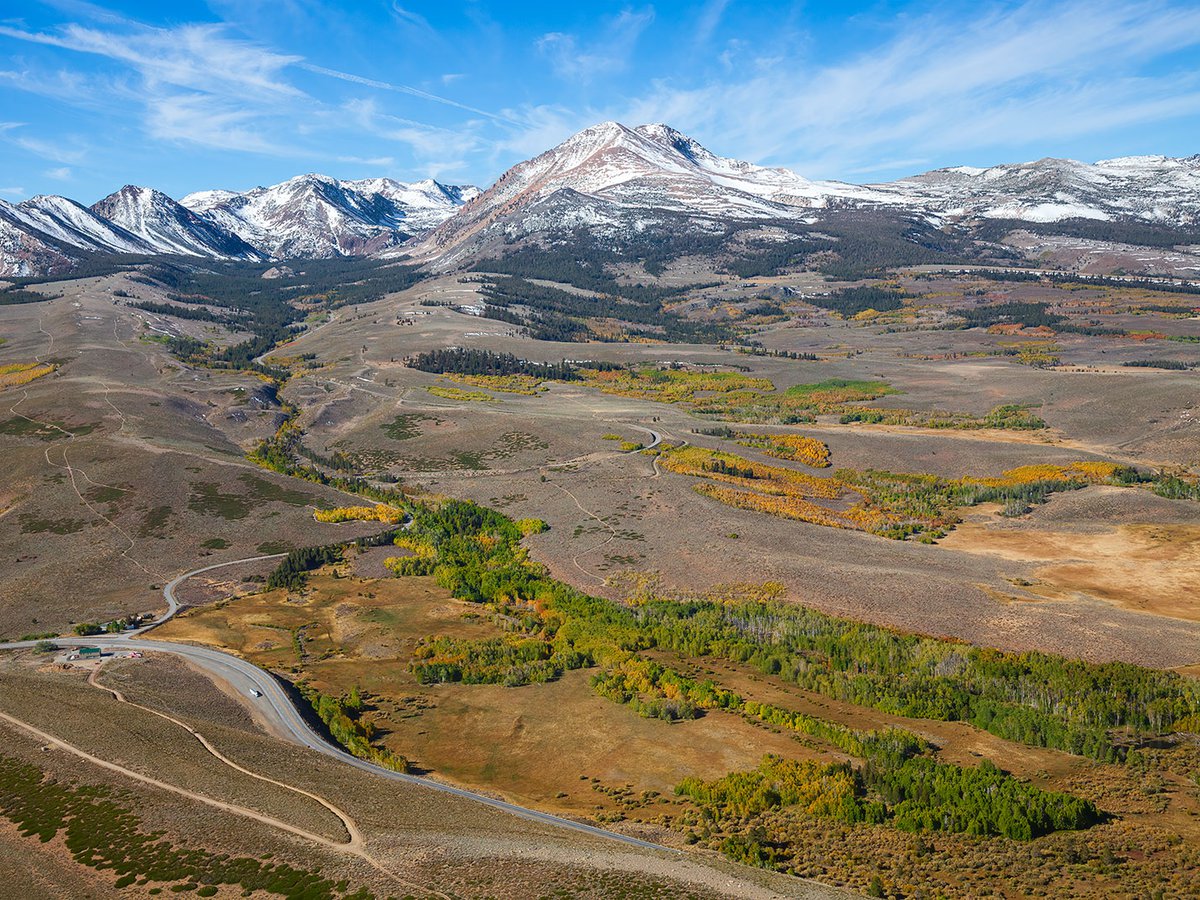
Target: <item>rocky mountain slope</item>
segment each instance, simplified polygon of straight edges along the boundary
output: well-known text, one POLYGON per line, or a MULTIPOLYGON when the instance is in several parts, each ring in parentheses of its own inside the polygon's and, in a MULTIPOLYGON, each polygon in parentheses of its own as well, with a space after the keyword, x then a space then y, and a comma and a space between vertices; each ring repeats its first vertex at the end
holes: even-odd
POLYGON ((431 180, 408 184, 384 178, 357 181, 344 181, 309 173, 269 187, 260 187, 244 193, 211 190, 185 196, 181 204, 272 258, 365 255, 396 245, 441 223, 478 192, 471 186, 446 186, 431 180))
POLYGON ((127 185, 118 191, 99 201, 89 209, 93 214, 140 238, 157 253, 227 258, 258 259, 259 253, 242 239, 196 214, 161 192, 149 188, 127 185))
POLYGON ((874 186, 889 202, 934 211, 952 218, 974 216, 1046 223, 1078 218, 1105 221, 1132 220, 1155 224, 1189 226, 1200 224, 1200 155, 1179 159, 1160 156, 1125 157, 1090 164, 1066 159, 1044 159, 1034 162, 1000 165, 988 168, 959 167, 937 170, 885 185, 874 186))
POLYGON ((82 253, 154 253, 154 248, 140 237, 96 215, 79 203, 64 197, 39 195, 15 205, 0 199, 0 275, 17 276, 32 276, 68 269, 78 262, 82 253))

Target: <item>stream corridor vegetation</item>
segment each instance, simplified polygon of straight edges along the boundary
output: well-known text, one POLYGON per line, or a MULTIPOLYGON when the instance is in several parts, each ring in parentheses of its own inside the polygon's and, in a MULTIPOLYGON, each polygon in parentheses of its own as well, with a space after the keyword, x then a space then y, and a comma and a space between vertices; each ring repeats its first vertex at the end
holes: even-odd
MULTIPOLYGON (((470 639, 437 633, 418 643, 409 666, 421 684, 493 684, 516 688, 555 680, 568 671, 586 669, 594 692, 666 727, 709 715, 731 715, 820 746, 833 760, 818 761, 766 756, 758 767, 712 780, 685 778, 676 785, 677 796, 690 802, 692 811, 679 819, 691 835, 741 862, 789 869, 788 822, 828 820, 847 827, 884 826, 897 832, 958 834, 1023 842, 1048 834, 1087 830, 1107 817, 1090 799, 1038 787, 986 761, 968 767, 942 760, 933 741, 900 727, 860 729, 743 695, 711 677, 697 677, 695 665, 729 660, 776 683, 899 717, 965 723, 1006 740, 1103 762, 1132 764, 1143 748, 1175 732, 1194 732, 1200 725, 1200 690, 1184 676, 1120 663, 1093 664, 1040 653, 1010 653, 848 621, 783 601, 781 585, 743 586, 700 596, 674 595, 654 589, 634 589, 623 603, 589 595, 553 578, 530 557, 521 540, 546 526, 535 519, 518 522, 470 502, 409 500, 410 525, 390 534, 405 554, 387 560, 396 576, 427 575, 459 599, 480 606, 504 630, 500 636, 470 639)), ((331 713, 352 717, 355 701, 318 699, 331 713)), ((350 748, 364 757, 377 752, 359 731, 350 748)))

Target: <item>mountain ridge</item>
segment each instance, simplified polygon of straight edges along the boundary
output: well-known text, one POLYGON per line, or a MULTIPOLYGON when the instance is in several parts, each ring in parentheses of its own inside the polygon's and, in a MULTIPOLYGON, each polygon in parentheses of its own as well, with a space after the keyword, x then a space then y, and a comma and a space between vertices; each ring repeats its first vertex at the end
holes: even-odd
POLYGON ((907 217, 927 228, 965 228, 992 219, 1047 225, 1066 221, 1129 222, 1179 229, 1200 226, 1200 155, 1118 157, 1091 163, 1055 158, 985 167, 951 166, 884 183, 857 184, 811 180, 792 171, 715 155, 694 139, 663 123, 630 127, 611 120, 587 127, 546 151, 511 167, 486 189, 424 180, 409 183, 381 177, 346 181, 313 172, 245 191, 210 189, 189 193, 178 202, 154 189, 128 185, 88 208, 68 198, 41 195, 17 204, 0 201, 0 275, 16 276, 69 267, 86 253, 182 254, 215 259, 269 259, 369 255, 407 257, 445 270, 527 239, 557 241, 581 230, 603 240, 664 230, 710 234, 779 222, 797 229, 812 226, 835 211, 855 210, 907 217))
POLYGON ((32 277, 69 270, 88 254, 186 255, 204 259, 247 260, 364 255, 397 245, 437 225, 478 192, 472 185, 446 185, 431 179, 408 183, 386 178, 341 181, 326 175, 308 174, 244 192, 218 189, 194 192, 177 201, 157 189, 128 184, 88 207, 70 198, 42 194, 16 204, 0 200, 0 277, 32 277))
POLYGON ((853 208, 887 210, 923 218, 937 226, 979 219, 1009 219, 1046 224, 1076 218, 1103 221, 1128 220, 1182 226, 1200 224, 1200 157, 1127 157, 1089 163, 1054 158, 982 168, 961 166, 935 170, 892 182, 861 184, 810 180, 792 171, 716 156, 693 139, 662 123, 630 128, 614 121, 582 130, 546 152, 513 166, 477 199, 424 237, 412 251, 415 258, 455 261, 492 243, 556 231, 526 214, 543 205, 556 191, 569 190, 592 199, 594 231, 639 227, 638 214, 650 217, 668 212, 683 217, 698 231, 706 218, 748 222, 771 219, 811 222, 824 210, 853 208), (608 213, 594 214, 595 201, 608 205, 608 213))

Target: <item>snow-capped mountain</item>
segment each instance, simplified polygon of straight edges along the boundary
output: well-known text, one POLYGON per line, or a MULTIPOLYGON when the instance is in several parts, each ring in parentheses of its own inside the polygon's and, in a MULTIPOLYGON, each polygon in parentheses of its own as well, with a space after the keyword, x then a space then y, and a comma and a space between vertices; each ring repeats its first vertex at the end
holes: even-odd
POLYGON ((444 221, 478 190, 468 186, 446 186, 431 180, 408 184, 384 178, 357 181, 342 181, 322 175, 308 173, 269 187, 258 187, 244 193, 205 191, 187 195, 181 204, 273 258, 296 257, 320 257, 369 254, 393 246, 444 221))
POLYGON ((78 259, 67 251, 66 247, 31 227, 16 205, 0 200, 0 276, 26 277, 67 270, 77 263, 78 259))
POLYGON ((255 249, 238 237, 193 212, 161 192, 150 188, 127 185, 118 191, 99 201, 90 208, 94 214, 138 237, 153 248, 153 252, 220 258, 256 259, 260 257, 255 249))
POLYGON ((69 269, 88 253, 168 254, 220 259, 257 259, 368 254, 397 245, 440 224, 480 191, 470 185, 446 185, 430 180, 407 183, 385 178, 343 182, 323 175, 303 175, 276 185, 243 192, 216 189, 194 192, 179 202, 152 188, 127 185, 88 208, 65 197, 39 196, 16 205, 0 200, 0 276, 25 277, 69 269))
POLYGON ((692 139, 661 123, 630 128, 615 122, 606 122, 581 131, 549 151, 511 168, 492 186, 417 244, 411 253, 449 266, 481 248, 537 234, 562 234, 582 227, 599 234, 636 231, 662 224, 705 230, 705 223, 752 223, 766 219, 814 223, 824 210, 882 209, 928 222, 955 224, 986 217, 1047 224, 1068 219, 1128 220, 1180 226, 1200 223, 1200 158, 1134 157, 1090 164, 1056 159, 981 169, 962 167, 939 170, 889 183, 860 185, 810 180, 790 171, 716 156, 692 139))
POLYGON ((691 139, 664 125, 647 125, 632 129, 615 122, 605 122, 581 131, 553 149, 508 170, 501 178, 423 240, 415 252, 419 255, 443 255, 465 244, 478 244, 499 228, 511 238, 560 225, 565 228, 584 226, 598 229, 629 227, 628 212, 635 209, 653 215, 666 212, 720 219, 775 219, 801 216, 797 206, 782 198, 822 198, 825 193, 818 185, 790 172, 717 157, 691 139), (586 199, 575 216, 559 202, 550 204, 559 215, 566 211, 569 220, 556 222, 546 218, 546 201, 562 190, 586 199))
POLYGON ((131 253, 154 252, 152 247, 141 238, 95 214, 77 202, 66 197, 39 195, 8 208, 10 214, 32 231, 77 248, 89 251, 131 253))
POLYGON ((127 186, 88 209, 68 198, 40 196, 18 204, 0 202, 0 275, 29 275, 70 267, 84 253, 181 254, 212 258, 275 258, 377 254, 406 255, 449 269, 477 255, 501 252, 527 238, 567 241, 579 231, 616 241, 639 235, 672 239, 681 234, 737 235, 751 241, 816 230, 848 211, 857 217, 888 216, 894 231, 943 229, 969 242, 981 220, 1026 222, 1043 230, 1065 220, 1086 219, 1193 229, 1200 225, 1200 158, 1132 157, 1089 163, 1055 159, 982 168, 955 166, 887 183, 861 185, 807 179, 791 171, 720 157, 666 124, 630 127, 607 121, 583 130, 552 149, 509 169, 486 191, 428 180, 408 183, 382 178, 347 181, 311 174, 243 192, 216 189, 194 192, 178 203, 153 189, 127 186))
POLYGON ((0 200, 0 275, 23 277, 69 269, 78 262, 80 253, 153 253, 153 248, 141 238, 95 214, 78 203, 65 197, 39 195, 16 205, 0 200))
POLYGON ((1134 220, 1169 225, 1192 225, 1200 222, 1200 155, 1179 159, 1160 156, 1124 157, 1090 164, 1071 160, 1049 158, 1027 163, 998 165, 990 168, 957 167, 937 170, 888 184, 873 186, 892 203, 938 211, 951 219, 971 216, 1049 223, 1075 218, 1102 220, 1134 220))

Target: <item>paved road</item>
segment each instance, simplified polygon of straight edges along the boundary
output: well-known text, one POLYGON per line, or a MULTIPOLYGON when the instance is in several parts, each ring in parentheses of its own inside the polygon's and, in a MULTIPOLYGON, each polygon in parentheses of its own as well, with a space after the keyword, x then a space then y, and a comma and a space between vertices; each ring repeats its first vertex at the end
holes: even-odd
MULTIPOLYGON (((215 569, 242 563, 278 558, 282 553, 215 564, 191 571, 171 581, 163 590, 169 609, 151 625, 125 635, 57 639, 60 644, 80 643, 110 651, 137 651, 168 653, 185 659, 225 681, 243 694, 280 734, 287 736, 292 742, 379 777, 419 786, 480 803, 531 821, 611 840, 646 849, 674 852, 671 848, 534 810, 488 796, 409 774, 392 771, 355 757, 325 740, 311 728, 280 684, 267 672, 239 657, 208 647, 144 639, 140 635, 170 619, 180 608, 174 590, 188 578, 215 569)), ((33 647, 34 641, 0 643, 0 650, 33 647)))
POLYGON ((179 604, 175 595, 176 589, 184 582, 194 576, 217 569, 235 565, 285 557, 287 553, 280 553, 218 563, 196 569, 179 576, 167 584, 162 591, 168 606, 167 611, 148 625, 130 634, 140 634, 166 622, 174 616, 179 610, 179 604))
MULTIPOLYGON (((661 434, 651 429, 632 424, 627 427, 629 427, 647 434, 652 438, 651 442, 639 449, 652 449, 658 446, 662 440, 661 434)), ((640 451, 631 451, 635 453, 640 451)))

